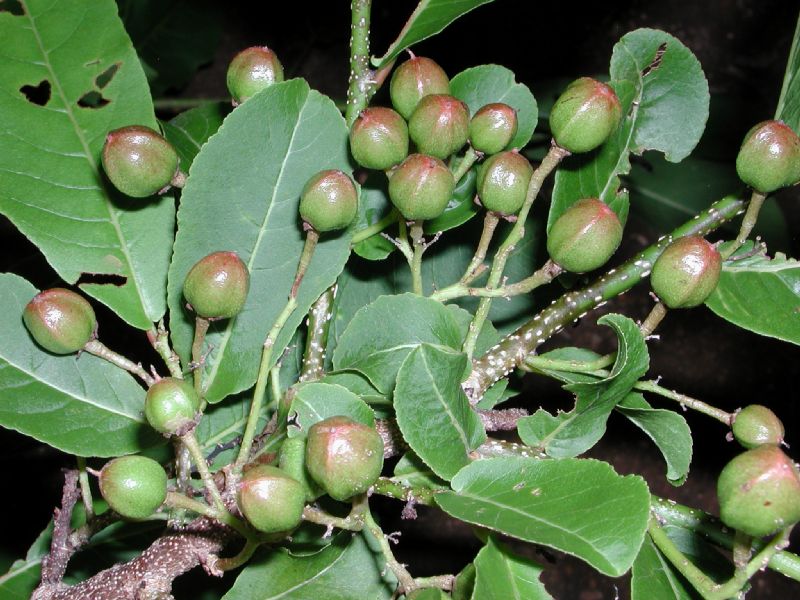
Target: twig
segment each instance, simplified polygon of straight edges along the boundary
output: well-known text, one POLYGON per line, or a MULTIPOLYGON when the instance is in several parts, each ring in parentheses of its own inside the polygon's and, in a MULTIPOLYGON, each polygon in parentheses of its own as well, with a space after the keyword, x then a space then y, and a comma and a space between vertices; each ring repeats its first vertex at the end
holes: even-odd
POLYGON ((156 381, 142 366, 111 350, 98 340, 94 339, 87 342, 83 349, 85 351, 101 358, 113 364, 118 367, 131 373, 137 376, 149 387, 156 381))
POLYGON ((65 480, 62 493, 61 508, 54 509, 54 523, 50 553, 42 559, 42 585, 56 585, 61 583, 73 550, 69 542, 69 535, 71 530, 70 523, 75 505, 80 497, 80 491, 78 485, 79 474, 77 470, 67 470, 65 474, 65 480))

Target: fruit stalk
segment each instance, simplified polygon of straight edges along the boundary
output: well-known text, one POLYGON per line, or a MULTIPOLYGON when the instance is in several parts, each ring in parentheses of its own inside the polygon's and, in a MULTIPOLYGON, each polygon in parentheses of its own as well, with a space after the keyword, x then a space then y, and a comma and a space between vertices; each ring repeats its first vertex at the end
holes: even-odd
POLYGON ((441 302, 464 296, 470 296, 486 298, 509 297, 528 293, 541 286, 550 282, 564 270, 549 259, 543 266, 531 275, 513 284, 504 285, 494 288, 481 288, 469 287, 461 283, 455 284, 433 293, 430 297, 441 302))
POLYGON ((203 348, 207 332, 210 324, 209 320, 199 316, 195 318, 195 329, 191 351, 192 357, 192 361, 194 388, 198 396, 202 398, 203 394, 202 389, 202 376, 203 370, 202 366, 203 360, 203 348))
POLYGON ((161 357, 170 372, 170 376, 178 379, 183 378, 182 368, 179 356, 174 351, 170 345, 169 340, 169 333, 166 328, 163 319, 158 322, 157 328, 152 328, 147 332, 147 336, 152 346, 161 357))
POLYGON ((103 359, 137 376, 148 386, 154 385, 155 379, 143 368, 141 364, 135 363, 123 356, 113 351, 97 340, 93 339, 86 343, 83 349, 87 352, 103 359))
POLYGON ((485 260, 487 252, 495 231, 500 219, 497 213, 488 210, 485 215, 480 239, 474 255, 459 283, 466 285, 476 278, 482 272, 483 262, 485 260))
POLYGON ((727 259, 735 253, 745 242, 751 233, 757 221, 761 209, 766 198, 766 194, 763 194, 757 191, 753 191, 748 207, 741 224, 740 229, 735 241, 723 251, 720 252, 723 261, 727 259))

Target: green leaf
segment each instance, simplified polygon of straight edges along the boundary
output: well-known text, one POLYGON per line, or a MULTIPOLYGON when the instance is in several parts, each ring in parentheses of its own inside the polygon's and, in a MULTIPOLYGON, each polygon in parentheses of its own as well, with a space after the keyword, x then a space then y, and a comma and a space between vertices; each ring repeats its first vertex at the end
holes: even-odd
POLYGON ((374 66, 380 68, 387 64, 395 58, 405 49, 440 32, 448 25, 459 17, 484 4, 491 2, 493 0, 421 0, 404 26, 398 37, 391 45, 385 54, 379 58, 373 57, 372 62, 374 66))
MULTIPOLYGON (((475 354, 479 356, 486 352, 500 341, 501 337, 488 318, 484 323, 477 339, 475 349, 475 354)), ((468 334, 469 328, 473 318, 472 313, 454 304, 445 305, 452 313, 461 330, 461 335, 462 345, 468 334)))
POLYGON ((479 552, 474 561, 476 570, 474 591, 472 597, 476 600, 552 600, 552 596, 548 593, 539 578, 544 568, 533 560, 516 555, 507 547, 490 536, 488 542, 479 552))
POLYGON ((618 338, 618 347, 616 361, 608 377, 598 381, 568 383, 564 388, 576 394, 576 404, 572 411, 553 416, 541 408, 533 415, 521 419, 518 424, 519 435, 526 444, 557 458, 576 456, 591 448, 605 433, 607 419, 616 404, 626 397, 640 377, 644 375, 649 367, 649 358, 644 338, 635 322, 619 314, 608 314, 598 320, 598 324, 606 324, 613 328, 618 338))
POLYGON ((363 534, 355 535, 344 532, 339 534, 329 546, 319 552, 306 556, 295 556, 281 548, 269 548, 259 552, 240 573, 230 591, 224 596, 222 600, 276 600, 280 598, 343 600, 358 598, 381 600, 391 598, 396 583, 388 576, 383 576, 384 560, 366 542, 363 534))
POLYGON ((453 517, 527 541, 552 547, 582 559, 601 572, 611 576, 620 576, 630 568, 644 539, 649 513, 649 490, 640 476, 620 476, 605 462, 581 459, 545 460, 517 457, 503 457, 477 461, 462 469, 451 482, 454 491, 440 493, 435 496, 437 504, 453 517))
POLYGON ((357 312, 339 339, 333 355, 333 365, 336 370, 351 369, 364 374, 378 390, 385 394, 390 393, 394 386, 396 375, 407 355, 420 344, 425 343, 459 349, 461 344, 461 337, 458 325, 451 311, 437 301, 411 294, 380 297, 357 312))
MULTIPOLYGON (((724 263, 717 287, 706 302, 707 306, 720 317, 750 331, 800 345, 800 320, 797 313, 800 302, 800 262, 778 253, 773 258, 760 254, 724 263)), ((746 252, 753 246, 748 243, 739 254, 746 252)))
POLYGON ((699 597, 693 589, 658 550, 649 537, 647 537, 633 565, 631 583, 631 600, 693 600, 699 597))
MULTIPOLYGON (((270 86, 233 111, 196 157, 182 195, 174 253, 169 275, 170 324, 175 348, 185 360, 189 358, 194 319, 185 308, 181 288, 186 274, 196 261, 215 250, 237 251, 251 273, 250 290, 243 312, 233 319, 213 322, 206 340, 211 351, 206 360, 203 373, 206 398, 212 403, 251 386, 255 382, 265 337, 285 305, 305 240, 298 218, 299 195, 308 178, 322 169, 350 170, 347 154, 347 130, 342 116, 330 99, 310 89, 305 81, 297 79, 270 86)), ((277 338, 272 361, 276 362, 313 302, 335 281, 349 255, 349 233, 323 235, 297 294, 298 306, 277 338)))
POLYGON ((164 135, 175 148, 179 156, 181 168, 184 172, 188 172, 194 159, 202 147, 214 133, 218 130, 230 108, 222 103, 207 103, 181 113, 169 121, 162 124, 164 135))
POLYGON ((169 89, 180 89, 187 85, 201 65, 211 62, 220 38, 222 21, 218 5, 210 0, 117 0, 120 16, 141 60, 153 70, 150 85, 153 94, 158 95, 169 89))
POLYGON ((690 429, 684 417, 674 411, 665 409, 653 409, 639 393, 631 393, 615 408, 651 438, 661 452, 667 464, 667 479, 674 485, 683 485, 688 475, 692 457, 693 442, 690 429))
POLYGON ((800 73, 800 19, 798 19, 786 68, 782 88, 775 115, 775 119, 782 120, 796 132, 800 130, 800 77, 797 77, 800 73))
POLYGON ((466 355, 427 344, 421 344, 410 352, 397 373, 397 382, 394 394, 394 405, 398 425, 406 441, 419 457, 440 477, 449 481, 464 466, 470 462, 470 453, 486 440, 486 435, 479 417, 472 409, 461 387, 461 381, 468 363, 466 355))
POLYGON ((709 113, 709 96, 708 85, 700 64, 690 50, 674 37, 664 32, 651 29, 638 29, 623 36, 614 48, 610 64, 611 84, 621 101, 624 118, 619 128, 599 150, 566 160, 556 174, 551 208, 547 226, 548 232, 556 219, 578 199, 590 197, 600 198, 616 211, 624 224, 627 214, 628 192, 620 189, 620 176, 630 172, 629 153, 640 155, 646 150, 658 150, 671 162, 679 162, 689 155, 702 135, 709 113))
POLYGON ((50 1, 23 0, 24 15, 0 12, 0 62, 0 113, 4 116, 0 133, 0 212, 8 217, 24 235, 36 244, 59 275, 70 284, 78 283, 85 292, 103 302, 134 327, 146 330, 165 313, 166 274, 174 228, 174 205, 170 196, 146 200, 128 198, 113 190, 101 172, 99 158, 107 131, 134 123, 157 128, 147 84, 135 52, 119 20, 113 0, 63 0, 55 11, 50 1), (100 94, 107 104, 85 107, 89 93, 100 94), (44 105, 25 98, 37 87, 44 105), (110 82, 102 74, 117 65, 110 82), (112 281, 92 284, 94 276, 112 281))
POLYGON ((386 405, 392 403, 387 396, 382 394, 371 384, 367 378, 355 371, 340 371, 327 373, 320 381, 320 383, 334 384, 345 388, 357 395, 368 404, 386 405))
POLYGON ((469 563, 456 576, 451 593, 453 600, 470 600, 474 589, 476 570, 473 563, 469 563))
POLYGON ((359 396, 341 386, 328 383, 311 382, 299 385, 290 409, 297 414, 288 429, 288 437, 304 436, 310 427, 316 423, 330 417, 337 416, 345 416, 374 428, 375 420, 373 411, 359 396))
POLYGON ((486 391, 481 399, 476 406, 481 410, 492 410, 496 405, 517 395, 516 390, 507 390, 509 383, 509 379, 501 379, 486 391))
POLYGON ((445 481, 436 476, 430 469, 413 451, 409 451, 402 456, 395 467, 392 479, 408 486, 419 487, 426 487, 432 489, 445 489, 449 486, 445 481))
POLYGON ((110 457, 133 453, 160 443, 159 437, 146 423, 143 413, 145 392, 128 373, 91 354, 56 356, 42 350, 33 340, 24 326, 21 317, 24 307, 38 292, 28 281, 12 274, 0 274, 0 329, 2 336, 0 347, 0 425, 13 429, 66 452, 82 456, 110 457))
POLYGON ((526 85, 516 82, 514 73, 505 67, 497 65, 482 65, 462 71, 451 80, 451 94, 467 104, 471 115, 487 104, 501 102, 510 106, 517 111, 518 127, 516 135, 509 144, 508 148, 522 149, 530 140, 538 121, 538 113, 536 100, 526 85))

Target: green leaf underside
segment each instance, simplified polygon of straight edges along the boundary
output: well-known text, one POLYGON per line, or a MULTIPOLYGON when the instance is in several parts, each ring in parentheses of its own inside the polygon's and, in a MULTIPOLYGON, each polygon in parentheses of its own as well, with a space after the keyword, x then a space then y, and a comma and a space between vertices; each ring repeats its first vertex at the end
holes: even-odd
POLYGON ((404 26, 398 37, 391 45, 385 54, 379 58, 373 57, 372 62, 374 66, 381 67, 387 64, 407 48, 442 31, 448 25, 459 17, 484 4, 491 2, 493 0, 421 0, 404 26))
MULTIPOLYGON (((321 169, 348 170, 347 131, 343 118, 330 99, 310 89, 305 81, 296 79, 268 87, 232 112, 194 160, 182 195, 173 260, 169 272, 169 302, 173 343, 184 360, 189 358, 194 318, 185 308, 181 290, 186 273, 202 257, 217 250, 236 251, 251 273, 249 296, 242 312, 233 319, 212 322, 205 348, 212 348, 204 364, 204 386, 206 398, 214 403, 255 383, 263 341, 286 303, 305 239, 298 218, 299 196, 307 180, 321 169)), ((272 359, 274 365, 315 299, 336 280, 349 254, 349 232, 322 235, 297 296, 298 306, 277 338, 272 359)))
POLYGON ((268 548, 256 554, 236 579, 235 583, 222 600, 319 600, 390 599, 395 585, 390 576, 381 576, 385 563, 370 547, 362 534, 355 535, 342 531, 326 549, 307 556, 294 556, 283 548, 268 548))
POLYGON ((783 121, 796 132, 800 131, 800 17, 794 32, 793 41, 784 76, 784 80, 776 112, 775 118, 783 121))
POLYGON ((409 353, 398 372, 394 398, 394 405, 398 425, 406 441, 418 456, 440 477, 449 481, 463 467, 470 462, 469 453, 485 441, 486 435, 479 417, 472 409, 460 384, 468 362, 465 354, 423 343, 409 353))
POLYGON ((672 565, 657 549, 651 539, 647 537, 632 567, 631 592, 631 600, 694 600, 699 597, 672 565))
POLYGON ((75 284, 83 274, 120 277, 118 283, 81 283, 82 289, 108 306, 134 327, 147 329, 165 313, 166 274, 174 225, 174 207, 172 198, 130 199, 114 190, 100 170, 100 154, 107 131, 134 123, 157 128, 144 72, 116 13, 116 4, 111 0, 84 2, 80 0, 21 0, 24 16, 0 11, 0 63, 0 114, 4 115, 0 132, 0 209, 44 254, 50 264, 67 283, 75 284), (108 103, 103 106, 82 106, 78 103, 89 92, 100 93, 108 103), (113 65, 120 65, 111 80, 101 88, 95 80, 113 65), (41 105, 27 99, 24 91, 38 87, 42 92, 41 105))
POLYGON ((288 437, 305 436, 311 426, 320 421, 333 416, 345 416, 370 427, 374 427, 375 420, 373 411, 360 397, 342 386, 328 383, 313 382, 300 385, 293 400, 291 410, 297 414, 288 429, 288 437))
POLYGON ((649 493, 646 483, 638 476, 618 476, 606 462, 581 459, 545 460, 518 457, 505 457, 476 461, 460 471, 450 482, 454 491, 436 494, 436 501, 442 509, 456 518, 501 532, 523 540, 552 547, 582 559, 601 572, 611 576, 619 576, 630 568, 644 539, 649 513, 649 493))
MULTIPOLYGON (((706 302, 707 306, 720 317, 750 331, 800 345, 800 320, 797 315, 800 310, 800 261, 777 254, 773 259, 760 253, 750 257, 724 263, 719 282, 715 290, 706 302)), ((752 245, 748 243, 742 250, 746 252, 752 245)))
POLYGON ((13 429, 66 452, 82 456, 106 457, 132 453, 159 443, 160 439, 146 423, 143 415, 144 391, 129 374, 101 359, 89 354, 60 356, 53 355, 40 348, 33 340, 24 326, 21 316, 25 306, 38 292, 29 282, 13 274, 0 274, 0 365, 0 425, 13 429))
POLYGON ((530 559, 515 555, 509 548, 490 537, 487 543, 479 552, 474 561, 476 570, 474 590, 472 598, 476 600, 552 600, 552 596, 547 591, 539 578, 543 570, 542 566, 530 559))
POLYGON ((607 324, 613 328, 618 338, 618 349, 615 364, 608 378, 602 380, 567 384, 564 388, 576 394, 576 404, 572 411, 554 416, 540 408, 534 415, 520 420, 518 424, 519 435, 526 444, 537 448, 556 458, 576 456, 591 448, 604 434, 608 417, 614 408, 630 391, 639 378, 645 374, 649 366, 649 357, 644 339, 635 322, 619 314, 609 314, 598 320, 598 324, 607 324))
POLYGON ((510 106, 516 110, 518 123, 517 133, 507 147, 521 149, 529 142, 538 121, 537 103, 529 88, 524 84, 516 82, 514 73, 505 67, 497 65, 482 65, 467 69, 456 75, 451 81, 451 94, 468 105, 470 114, 474 116, 478 110, 487 104, 501 102, 510 106))
POLYGON ((423 342, 456 350, 460 348, 461 338, 459 327, 453 314, 439 302, 411 294, 402 294, 395 296, 381 296, 357 312, 339 339, 333 354, 333 365, 336 370, 352 369, 365 375, 378 390, 386 394, 393 389, 397 372, 408 354, 423 342))
POLYGON ((192 163, 202 147, 214 133, 218 130, 231 107, 219 103, 207 103, 183 112, 172 119, 162 124, 164 135, 176 150, 180 159, 181 170, 188 173, 192 163))
POLYGON ((560 215, 580 198, 598 197, 616 211, 624 224, 628 208, 628 192, 620 189, 620 175, 626 175, 630 170, 629 153, 640 155, 646 150, 658 150, 671 162, 679 162, 689 155, 701 137, 709 112, 709 97, 708 85, 700 64, 688 48, 670 34, 652 29, 638 29, 623 36, 614 48, 610 64, 611 84, 619 96, 622 107, 623 120, 616 132, 597 151, 566 160, 556 175, 552 203, 547 225, 548 231, 560 215))

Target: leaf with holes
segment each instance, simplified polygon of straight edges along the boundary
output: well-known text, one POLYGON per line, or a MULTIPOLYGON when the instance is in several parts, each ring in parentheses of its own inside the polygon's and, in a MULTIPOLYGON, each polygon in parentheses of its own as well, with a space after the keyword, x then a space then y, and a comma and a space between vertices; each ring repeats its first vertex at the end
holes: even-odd
MULTIPOLYGON (((234 110, 195 158, 182 194, 174 253, 169 275, 170 324, 175 348, 185 360, 189 357, 193 334, 193 316, 185 309, 182 291, 185 275, 195 262, 215 250, 236 251, 251 273, 249 294, 243 310, 237 317, 212 323, 207 339, 209 351, 203 370, 205 396, 211 403, 249 387, 255 382, 264 339, 285 306, 305 240, 298 216, 299 195, 308 179, 322 169, 348 170, 347 127, 332 100, 310 89, 305 81, 297 79, 270 86, 234 110)), ((322 234, 297 296, 298 306, 277 338, 272 361, 276 362, 313 302, 336 280, 349 254, 349 232, 322 234)))
POLYGON ((157 128, 145 76, 111 0, 64 0, 55 11, 50 1, 22 0, 23 16, 0 11, 0 62, 0 115, 0 212, 8 217, 42 252, 61 277, 106 304, 132 326, 146 330, 165 313, 166 274, 174 228, 174 205, 170 196, 143 200, 124 197, 109 185, 100 169, 100 155, 107 131, 134 123, 157 128))
POLYGON ((626 222, 628 208, 628 192, 620 187, 620 176, 630 172, 629 153, 640 155, 646 150, 658 150, 671 162, 679 162, 689 155, 702 135, 709 113, 709 96, 708 85, 700 64, 690 50, 674 37, 664 32, 651 29, 638 29, 623 36, 614 48, 610 66, 611 84, 619 96, 624 117, 619 128, 597 151, 569 158, 563 162, 555 178, 553 197, 547 226, 549 231, 556 219, 578 199, 593 197, 603 200, 626 222))
POLYGON ((231 107, 218 103, 208 103, 183 112, 172 119, 162 124, 165 136, 179 154, 181 170, 188 172, 194 159, 202 147, 219 128, 231 107))
POLYGON ((296 415, 288 428, 288 437, 305 436, 311 426, 320 421, 333 416, 345 416, 355 421, 371 427, 375 426, 375 418, 372 409, 358 396, 342 386, 328 383, 309 382, 298 386, 292 402, 291 409, 296 415))
POLYGON ((38 292, 29 282, 13 274, 0 274, 0 352, 0 425, 13 429, 66 452, 82 456, 117 456, 136 452, 164 441, 146 423, 143 413, 145 392, 128 373, 91 354, 57 356, 43 351, 33 340, 23 324, 21 317, 24 307, 38 292))
POLYGON ((488 542, 479 552, 474 561, 476 571, 473 598, 483 600, 554 600, 539 579, 544 567, 531 559, 516 555, 506 546, 496 541, 494 537, 490 536, 488 542))

